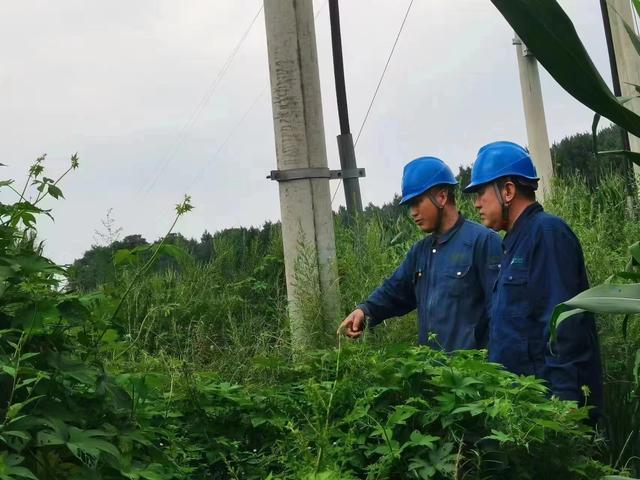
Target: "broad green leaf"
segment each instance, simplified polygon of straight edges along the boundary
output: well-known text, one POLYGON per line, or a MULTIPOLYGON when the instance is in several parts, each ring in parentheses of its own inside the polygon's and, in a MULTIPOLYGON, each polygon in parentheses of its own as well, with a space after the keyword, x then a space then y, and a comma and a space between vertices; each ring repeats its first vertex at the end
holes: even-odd
POLYGON ((59 199, 60 197, 64 198, 64 194, 63 196, 61 189, 56 186, 52 184, 51 183, 48 187, 48 191, 49 195, 50 195, 56 199, 59 199))
POLYGON ((31 440, 31 436, 28 432, 22 431, 3 431, 1 435, 4 436, 10 436, 19 438, 27 441, 31 440))
POLYGON ((640 313, 640 283, 636 283, 627 285, 613 284, 604 284, 598 285, 581 293, 564 303, 559 305, 554 310, 550 322, 551 340, 555 341, 558 327, 565 320, 573 315, 587 311, 598 313, 612 313, 633 314, 640 313))
POLYGON ((398 424, 404 425, 407 419, 409 418, 419 411, 418 409, 412 406, 408 405, 399 405, 394 411, 387 420, 387 425, 392 426, 398 424))
POLYGON ((63 445, 66 443, 66 439, 61 437, 58 433, 51 431, 41 431, 37 433, 37 445, 42 446, 63 445))
POLYGON ((110 436, 107 433, 99 430, 82 430, 75 427, 70 427, 69 430, 70 435, 67 446, 72 453, 82 461, 86 461, 85 454, 97 459, 104 452, 112 455, 118 460, 120 457, 120 451, 112 444, 102 438, 110 436))
POLYGON ((512 436, 507 434, 503 432, 493 429, 491 430, 492 434, 483 438, 490 439, 494 439, 502 443, 507 442, 512 442, 515 440, 512 436))
POLYGON ((128 264, 133 263, 138 258, 128 249, 120 249, 114 253, 113 257, 113 261, 115 265, 128 264))
POLYGON ((15 256, 11 259, 13 263, 20 267, 21 271, 27 274, 42 273, 58 273, 63 274, 64 270, 45 258, 35 254, 28 254, 15 256))
POLYGON ((583 312, 585 310, 577 309, 573 309, 566 304, 560 304, 555 307, 550 320, 550 341, 556 341, 557 329, 558 325, 563 321, 572 316, 583 312))
POLYGON ((156 249, 159 255, 165 255, 173 258, 179 261, 183 261, 189 258, 189 254, 178 246, 170 244, 164 244, 160 245, 156 244, 150 245, 143 245, 136 247, 130 251, 132 255, 137 256, 149 252, 156 252, 156 249))
POLYGON ((59 372, 59 373, 68 378, 72 378, 83 384, 91 386, 95 386, 99 373, 99 371, 85 362, 67 353, 56 353, 52 352, 47 355, 47 360, 48 364, 59 372))
POLYGON ((10 480, 22 478, 26 478, 34 480, 38 480, 36 476, 31 471, 25 467, 20 466, 24 459, 21 455, 9 454, 2 452, 0 454, 0 478, 10 480))
POLYGON ((637 15, 640 16, 640 0, 632 0, 632 3, 635 8, 637 15))
POLYGON ((555 0, 492 0, 492 2, 539 61, 557 82, 569 93, 586 106, 617 124, 636 136, 640 136, 640 116, 621 105, 610 90, 593 63, 582 43, 570 19, 555 0))
POLYGON ((8 430, 0 432, 0 440, 12 449, 18 452, 22 451, 26 446, 32 439, 31 435, 28 432, 19 430, 8 430))
POLYGON ((188 253, 176 245, 164 244, 159 249, 159 254, 166 255, 171 257, 179 261, 183 261, 189 258, 188 253))
POLYGON ((436 436, 429 435, 425 435, 420 432, 416 430, 411 433, 410 438, 411 443, 415 446, 422 446, 432 448, 435 444, 440 438, 436 436))
POLYGON ((631 314, 640 313, 640 283, 626 285, 610 284, 599 285, 589 289, 577 295, 564 303, 568 306, 586 310, 597 313, 629 313, 631 314))
POLYGON ((13 403, 7 410, 6 417, 7 420, 15 419, 18 415, 22 409, 31 403, 43 397, 45 395, 39 395, 30 398, 22 402, 13 403))

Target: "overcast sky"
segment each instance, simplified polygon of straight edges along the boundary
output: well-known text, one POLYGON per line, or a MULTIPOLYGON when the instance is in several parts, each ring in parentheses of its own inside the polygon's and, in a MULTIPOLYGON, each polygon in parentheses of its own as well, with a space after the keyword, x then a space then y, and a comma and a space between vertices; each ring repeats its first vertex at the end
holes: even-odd
MULTIPOLYGON (((95 233, 110 207, 123 235, 139 233, 151 241, 161 236, 173 220, 174 206, 188 192, 196 209, 181 220, 176 231, 198 239, 205 229, 211 232, 234 226, 258 226, 266 220, 279 220, 278 185, 264 178, 276 165, 264 19, 262 11, 223 77, 220 71, 262 5, 262 0, 56 0, 0 0, 0 162, 6 164, 3 177, 24 180, 29 165, 44 152, 51 178, 67 168, 71 154, 78 152, 81 166, 61 185, 67 199, 46 204, 54 208, 55 223, 42 219, 39 227, 49 256, 59 262, 71 262, 94 244, 95 233)), ((402 166, 420 155, 438 155, 453 168, 472 162, 480 145, 504 138, 527 144, 515 53, 510 28, 489 0, 415 0, 411 11, 356 151, 359 165, 368 169, 361 186, 364 203, 383 204, 399 192, 402 166)), ((342 0, 341 17, 346 80, 352 132, 357 133, 410 0, 342 0)), ((335 137, 339 132, 333 79, 328 8, 325 0, 315 0, 315 9, 320 11, 316 24, 329 167, 339 168, 335 137)), ((550 140, 590 129, 593 114, 568 95, 541 69, 550 140)), ((605 80, 611 80, 598 0, 560 0, 605 80)), ((333 206, 335 210, 345 200, 340 189, 333 206)))

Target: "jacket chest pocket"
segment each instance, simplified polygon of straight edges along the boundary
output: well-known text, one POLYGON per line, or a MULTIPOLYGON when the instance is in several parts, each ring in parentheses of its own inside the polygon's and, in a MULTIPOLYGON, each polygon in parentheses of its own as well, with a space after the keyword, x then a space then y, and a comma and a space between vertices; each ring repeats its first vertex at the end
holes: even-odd
POLYGON ((504 277, 501 283, 503 290, 502 294, 503 300, 503 305, 506 311, 513 315, 525 317, 528 315, 529 297, 530 293, 528 290, 528 276, 526 271, 520 271, 517 270, 505 272, 504 277))
POLYGON ((465 294, 469 294, 471 272, 471 265, 466 266, 451 267, 445 271, 445 293, 456 298, 465 294))

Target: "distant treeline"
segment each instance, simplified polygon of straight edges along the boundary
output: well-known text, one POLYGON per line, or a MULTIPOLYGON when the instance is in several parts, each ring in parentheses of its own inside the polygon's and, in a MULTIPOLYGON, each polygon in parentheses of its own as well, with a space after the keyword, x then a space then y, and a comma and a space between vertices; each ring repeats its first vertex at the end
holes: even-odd
MULTIPOLYGON (((230 280, 241 277, 254 270, 256 260, 279 249, 280 223, 266 222, 261 228, 230 228, 212 234, 205 230, 199 240, 186 238, 178 233, 169 236, 167 243, 177 246, 189 254, 193 261, 203 264, 224 255, 224 262, 230 280)), ((630 161, 620 156, 602 156, 597 163, 593 161, 593 139, 589 132, 566 137, 552 146, 551 151, 556 174, 560 177, 582 176, 592 189, 596 186, 603 175, 614 173, 633 175, 630 161)), ((71 276, 70 287, 84 291, 91 291, 106 283, 116 281, 113 254, 121 249, 130 249, 151 244, 139 234, 133 234, 105 245, 94 245, 72 264, 70 271, 71 276)), ((396 195, 392 201, 379 207, 370 203, 365 209, 363 217, 365 222, 374 216, 384 227, 393 228, 405 210, 399 204, 400 197, 396 195)), ((612 126, 599 131, 597 143, 600 151, 622 149, 622 134, 619 127, 612 126)), ((152 272, 157 272, 180 268, 176 259, 162 255, 154 265, 152 272)), ((461 185, 466 185, 470 180, 471 166, 460 166, 457 177, 461 185)), ((340 206, 335 219, 342 224, 348 223, 346 208, 340 206)))

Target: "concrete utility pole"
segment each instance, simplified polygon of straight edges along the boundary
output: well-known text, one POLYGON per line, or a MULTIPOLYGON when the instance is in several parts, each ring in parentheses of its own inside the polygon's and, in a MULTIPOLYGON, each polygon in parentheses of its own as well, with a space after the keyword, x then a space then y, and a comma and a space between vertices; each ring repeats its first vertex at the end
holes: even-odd
MULTIPOLYGON (((607 0, 607 6, 613 44, 620 87, 620 92, 623 97, 632 96, 637 96, 638 92, 632 84, 640 85, 640 57, 634 47, 628 33, 625 28, 625 22, 635 32, 632 8, 629 0, 607 0)), ((640 139, 629 133, 629 146, 631 151, 640 152, 640 139)), ((624 105, 636 113, 640 115, 640 99, 635 98, 624 105)), ((640 174, 640 167, 634 164, 634 170, 637 179, 640 174)))
POLYGON ((334 331, 339 317, 339 294, 334 233, 329 186, 330 171, 327 166, 312 0, 264 0, 264 4, 278 171, 272 171, 271 178, 279 182, 286 278, 292 338, 295 348, 302 348, 319 344, 326 338, 325 334, 334 331))
POLYGON ((512 42, 516 47, 518 65, 527 132, 528 146, 539 177, 539 190, 542 194, 541 201, 550 194, 551 181, 553 177, 553 169, 542 94, 537 60, 516 35, 512 42))
POLYGON ((329 0, 329 4, 335 84, 341 134, 337 138, 346 202, 347 213, 352 218, 363 211, 359 182, 360 172, 357 168, 353 139, 350 131, 345 83, 341 36, 338 0, 329 0))

